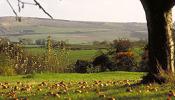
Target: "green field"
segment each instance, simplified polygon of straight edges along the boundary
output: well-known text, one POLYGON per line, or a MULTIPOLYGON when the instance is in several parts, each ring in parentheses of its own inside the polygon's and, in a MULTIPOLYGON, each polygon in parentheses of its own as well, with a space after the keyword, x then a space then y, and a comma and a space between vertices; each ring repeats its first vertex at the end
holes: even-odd
POLYGON ((51 73, 35 74, 29 75, 7 76, 0 76, 0 99, 9 99, 24 98, 28 100, 82 100, 115 100, 129 100, 166 100, 168 91, 170 90, 174 90, 174 85, 159 85, 155 84, 141 85, 131 85, 140 81, 142 76, 146 74, 145 73, 133 72, 107 72, 103 73, 85 74, 68 73, 70 74, 64 73, 51 73))
MULTIPOLYGON (((96 57, 99 53, 99 51, 97 50, 70 50, 68 51, 69 53, 68 57, 70 61, 70 62, 74 62, 79 59, 80 60, 86 60, 90 61, 96 57)), ((25 48, 25 50, 34 55, 41 55, 45 53, 46 53, 47 49, 43 48, 25 48)), ((130 49, 134 52, 134 56, 137 62, 140 62, 141 58, 141 54, 143 53, 143 50, 140 48, 137 47, 135 48, 130 49)), ((107 51, 103 49, 102 51, 105 52, 107 51)), ((60 51, 58 50, 54 50, 58 52, 60 51)))
MULTIPOLYGON (((97 54, 98 50, 69 50, 68 53, 69 53, 68 57, 70 61, 70 62, 74 62, 79 59, 82 60, 92 60, 95 56, 97 54)), ((25 50, 33 55, 42 55, 47 52, 47 49, 43 48, 25 48, 25 50)), ((59 52, 59 50, 55 50, 53 51, 59 52)))

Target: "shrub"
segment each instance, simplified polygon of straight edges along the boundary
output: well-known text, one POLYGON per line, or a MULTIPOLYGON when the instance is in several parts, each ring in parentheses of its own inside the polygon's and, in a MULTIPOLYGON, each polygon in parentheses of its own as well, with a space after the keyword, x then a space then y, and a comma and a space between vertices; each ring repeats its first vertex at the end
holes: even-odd
POLYGON ((1 39, 0 37, 0 64, 1 68, 0 69, 1 73, 5 73, 4 71, 8 71, 7 73, 10 74, 10 71, 14 73, 16 72, 18 74, 29 74, 34 73, 49 72, 65 72, 66 69, 69 64, 69 60, 68 55, 69 54, 68 50, 65 49, 65 47, 56 51, 57 50, 53 50, 51 46, 52 45, 49 39, 48 40, 48 48, 47 52, 42 55, 34 55, 31 53, 25 51, 20 44, 16 43, 12 43, 9 41, 5 39, 1 39), (7 60, 9 61, 6 61, 7 60), (12 62, 14 63, 11 63, 12 62))
POLYGON ((116 70, 116 65, 111 61, 107 55, 103 54, 101 55, 96 57, 93 62, 93 66, 96 67, 100 67, 100 71, 101 71, 104 72, 102 71, 112 70, 110 71, 115 70, 116 70))
POLYGON ((37 39, 36 41, 35 39, 35 44, 38 45, 45 45, 46 44, 46 40, 44 39, 37 39))
POLYGON ((14 62, 8 58, 8 57, 3 54, 0 53, 0 75, 10 76, 11 75, 15 75, 16 73, 16 72, 13 66, 14 64, 14 62))
POLYGON ((16 75, 16 72, 14 68, 10 66, 3 66, 3 69, 1 66, 0 71, 1 75, 9 76, 14 75, 16 75))
POLYGON ((116 51, 114 55, 114 60, 117 66, 117 70, 124 71, 135 71, 137 66, 136 62, 134 58, 134 54, 131 50, 131 48, 132 46, 130 41, 126 39, 121 39, 119 40, 114 40, 113 43, 113 47, 114 47, 116 51))
POLYGON ((81 60, 77 60, 77 61, 75 65, 75 72, 80 73, 91 73, 93 71, 93 67, 92 63, 87 61, 81 60))
POLYGON ((121 39, 119 40, 114 40, 112 45, 116 50, 116 52, 121 52, 128 51, 131 47, 132 46, 130 41, 126 39, 121 39))
POLYGON ((135 62, 134 63, 134 58, 130 56, 125 55, 123 56, 122 56, 118 58, 116 58, 117 70, 124 71, 130 71, 134 70, 135 62))
POLYGON ((27 38, 19 38, 19 42, 25 45, 32 45, 33 43, 33 41, 31 39, 27 38))

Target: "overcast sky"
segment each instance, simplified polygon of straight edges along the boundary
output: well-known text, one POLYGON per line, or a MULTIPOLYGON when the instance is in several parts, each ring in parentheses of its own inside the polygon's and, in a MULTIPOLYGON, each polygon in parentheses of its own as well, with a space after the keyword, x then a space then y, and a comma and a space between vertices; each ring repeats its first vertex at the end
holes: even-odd
MULTIPOLYGON (((97 21, 116 22, 145 22, 145 16, 140 0, 60 0, 38 0, 51 15, 56 19, 76 20, 85 21, 97 21)), ((48 16, 46 15, 37 7, 29 5, 25 5, 25 7, 19 15, 29 17, 37 17, 48 18, 48 16)), ((12 11, 6 1, 7 0, 0 0, 0 16, 10 16, 14 15, 12 11)), ((15 8, 16 10, 17 8, 17 0, 9 0, 13 5, 15 8)), ((32 0, 24 0, 22 1, 32 2, 32 0)), ((175 10, 172 11, 175 12, 175 10)), ((174 14, 173 17, 175 17, 174 14)))

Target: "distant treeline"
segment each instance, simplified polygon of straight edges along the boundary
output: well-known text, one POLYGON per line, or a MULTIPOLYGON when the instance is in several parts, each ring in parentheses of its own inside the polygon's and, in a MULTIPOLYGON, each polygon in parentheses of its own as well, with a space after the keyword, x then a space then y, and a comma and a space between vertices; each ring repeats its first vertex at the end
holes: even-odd
MULTIPOLYGON (((63 46, 67 46, 65 47, 71 50, 93 50, 91 49, 95 50, 102 49, 107 49, 111 47, 113 45, 114 41, 118 40, 118 39, 111 41, 92 41, 91 43, 85 44, 73 44, 66 41, 58 40, 56 40, 52 39, 51 42, 52 42, 51 45, 52 43, 52 48, 63 48, 63 46)), ((33 40, 26 38, 21 39, 23 38, 19 39, 19 42, 25 46, 23 47, 28 47, 32 48, 41 47, 45 48, 47 45, 47 39, 38 39, 34 41, 31 41, 33 40)), ((147 41, 143 40, 140 40, 136 41, 130 41, 132 45, 132 46, 137 47, 142 47, 146 45, 147 43, 147 41)))

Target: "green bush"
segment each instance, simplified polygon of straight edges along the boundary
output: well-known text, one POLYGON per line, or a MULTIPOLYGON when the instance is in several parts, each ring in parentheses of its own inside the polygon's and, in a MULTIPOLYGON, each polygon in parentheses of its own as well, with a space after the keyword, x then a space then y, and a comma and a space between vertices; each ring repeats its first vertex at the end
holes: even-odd
POLYGON ((137 63, 134 57, 134 55, 133 51, 131 51, 132 46, 130 41, 126 39, 122 39, 118 40, 114 40, 113 42, 113 46, 115 50, 115 53, 113 54, 114 58, 114 60, 117 66, 117 70, 122 71, 133 71, 137 70, 137 63))
POLYGON ((99 68, 100 72, 109 71, 113 71, 118 70, 115 68, 117 68, 116 64, 110 60, 110 59, 107 55, 103 54, 102 54, 98 56, 97 56, 92 63, 93 63, 94 68, 99 68))
POLYGON ((117 40, 114 40, 112 44, 113 48, 117 49, 116 50, 116 52, 122 52, 127 51, 132 47, 131 42, 127 39, 121 39, 117 40))
POLYGON ((77 61, 75 65, 75 72, 80 73, 93 73, 100 72, 101 68, 100 70, 100 67, 94 67, 92 63, 93 62, 89 62, 84 60, 77 60, 77 61))
POLYGON ((16 72, 13 66, 14 65, 14 61, 9 59, 8 57, 3 54, 0 53, 0 75, 7 75, 5 76, 15 75, 16 73, 16 72))

